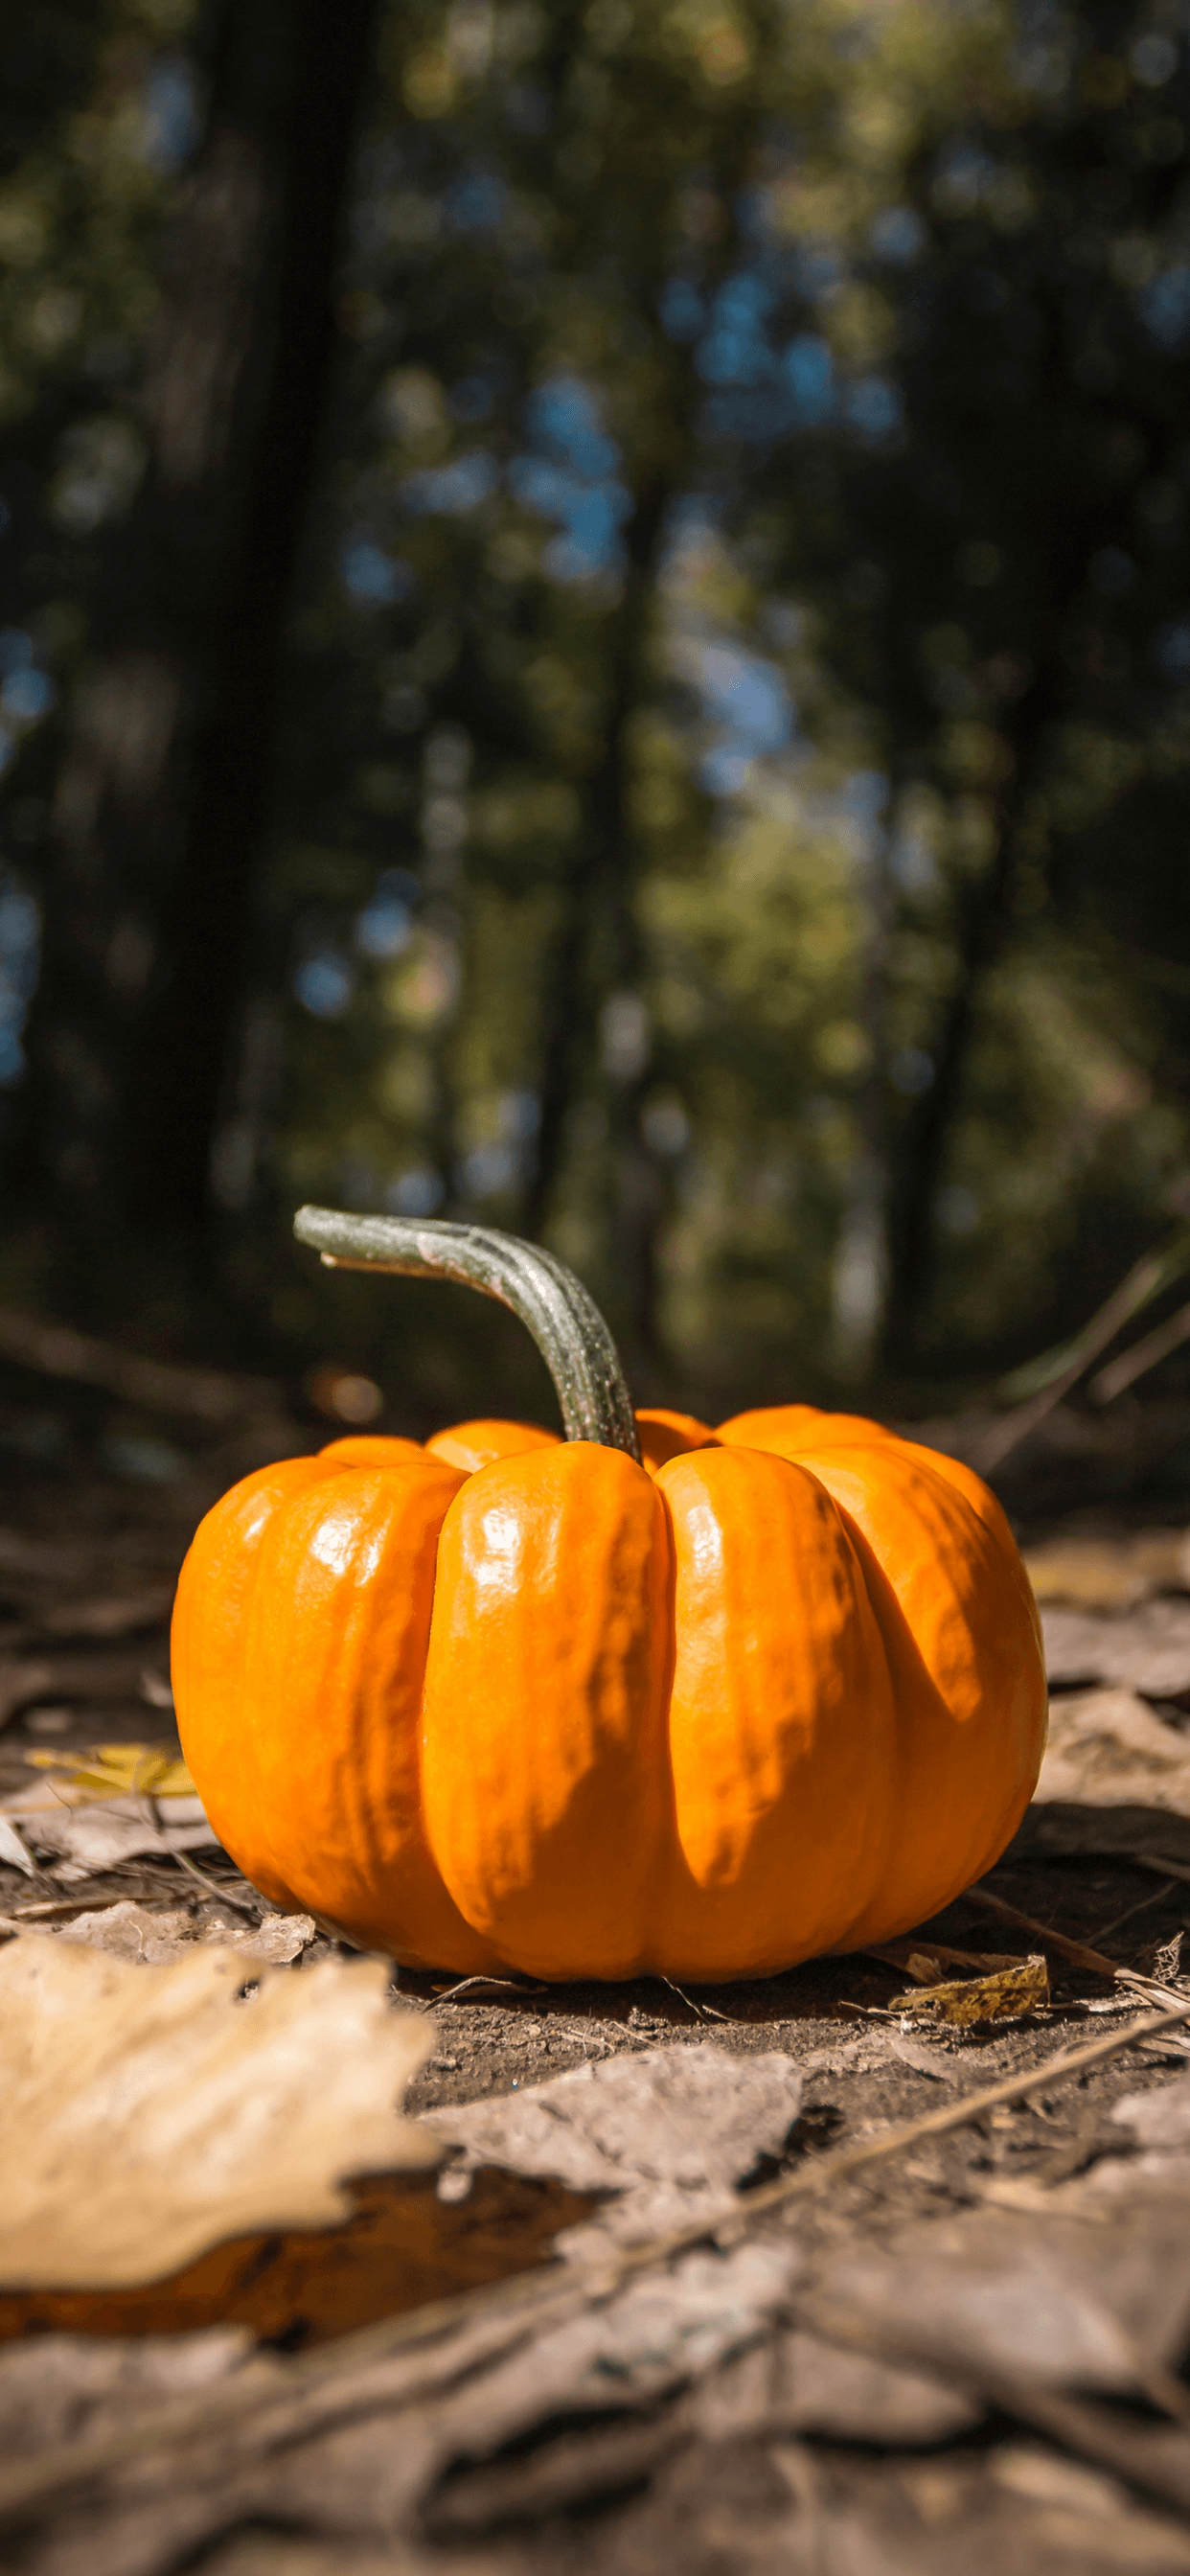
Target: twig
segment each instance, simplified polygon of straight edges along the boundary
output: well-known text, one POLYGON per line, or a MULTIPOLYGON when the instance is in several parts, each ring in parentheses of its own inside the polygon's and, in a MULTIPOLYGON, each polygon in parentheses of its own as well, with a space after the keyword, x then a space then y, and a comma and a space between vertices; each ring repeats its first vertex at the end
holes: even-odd
POLYGON ((199 1867, 188 1853, 174 1849, 169 1855, 208 1892, 226 1904, 255 1920, 260 1909, 258 1900, 249 1900, 231 1892, 199 1867))
POLYGON ((657 1981, 664 1985, 680 1999, 700 2022, 712 2018, 726 2021, 730 2019, 730 2015, 722 2013, 713 2007, 702 2005, 689 1996, 670 1978, 659 1972, 657 1981))
POLYGON ((516 1978, 477 1973, 465 1978, 450 1987, 434 1990, 434 2003, 453 2000, 469 1989, 477 1986, 494 1987, 507 1992, 530 1995, 540 1993, 545 1990, 543 1985, 526 1983, 516 1978))
POLYGON ((1019 1391, 1026 1399, 990 1425, 972 1448, 970 1462, 980 1473, 989 1474, 1037 1427, 1113 1340, 1117 1332, 1190 1266, 1190 1229, 1182 1227, 1161 1251, 1142 1256, 1084 1328, 1069 1343, 1034 1360, 1005 1381, 1001 1392, 1010 1397, 1019 1391))
POLYGON ((1092 1401, 1104 1407, 1190 1338, 1190 1303, 1186 1303, 1163 1324, 1144 1336, 1128 1350, 1097 1373, 1090 1382, 1087 1391, 1092 1401))
POLYGON ((1146 1855, 1129 1853, 1114 1856, 1128 1859, 1129 1864, 1162 1875, 1172 1881, 1183 1884, 1190 1884, 1190 1866, 1146 1855))
POLYGON ((278 1412, 280 1392, 270 1381, 153 1361, 62 1326, 46 1324, 26 1314, 0 1308, 0 1357, 52 1377, 95 1387, 145 1409, 216 1425, 278 1412))
POLYGON ((1178 1879, 1167 1876, 1165 1883, 1118 1916, 1100 1931, 1099 1938, 1102 1941, 1116 1933, 1140 1913, 1158 1904, 1180 1884, 1178 1879))
POLYGON ((118 1898, 107 1896, 99 1897, 93 1891, 71 1898, 61 1898, 15 1907, 11 1919, 21 1923, 58 1915, 68 1915, 104 1909, 119 1902, 118 1898))
POLYGON ((1053 2058, 863 2141, 833 2150, 752 2191, 728 2217, 705 2218, 614 2253, 594 2279, 580 2272, 559 2287, 555 2274, 527 2273, 479 2290, 466 2291, 358 2332, 312 2354, 277 2363, 267 2385, 240 2385, 168 2408, 131 2429, 60 2446, 0 2474, 0 2525, 22 2521, 40 2504, 69 2495, 135 2459, 204 2439, 249 2418, 281 2412, 268 2437, 276 2445, 284 2440, 286 2411, 310 2431, 310 2401, 327 2392, 317 2430, 392 2402, 391 2387, 369 2395, 351 2387, 352 2376, 423 2342, 432 2343, 485 2315, 508 2314, 514 2338, 518 2319, 527 2333, 581 2305, 599 2305, 637 2274, 709 2242, 726 2249, 747 2234, 758 2216, 846 2181, 925 2139, 951 2133, 995 2109, 1088 2071, 1130 2048, 1190 2021, 1190 1999, 1053 2058))
POLYGON ((966 1890, 962 1901, 980 1906, 1054 1952, 1069 1964, 1114 1979, 1120 1965, 1097 1950, 1052 1930, 980 1885, 966 1890))
MULTIPOLYGON (((1080 1844, 1068 1850, 1041 1848, 1033 1857, 1044 1865, 1073 1860, 1084 1861, 1114 1859, 1141 1870, 1190 1885, 1190 1864, 1132 1849, 1123 1837, 1111 1841, 1080 1844)), ((1159 1824, 1173 1825, 1186 1822, 1182 1818, 1167 1814, 1154 1819, 1159 1824)), ((967 1890, 964 1894, 968 1897, 975 1891, 967 1890)))

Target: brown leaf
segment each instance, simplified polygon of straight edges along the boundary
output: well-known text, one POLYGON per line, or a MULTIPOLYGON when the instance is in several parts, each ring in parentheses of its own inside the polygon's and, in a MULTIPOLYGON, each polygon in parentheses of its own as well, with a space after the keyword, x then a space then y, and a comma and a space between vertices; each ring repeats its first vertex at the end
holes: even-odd
POLYGON ((262 2228, 329 2226, 349 2213, 345 2175, 438 2161, 439 2145, 427 2127, 400 2118, 393 2106, 434 2045, 428 2020, 389 2008, 387 1962, 327 1960, 297 1977, 262 1967, 257 1992, 241 2004, 245 1962, 226 1948, 198 1947, 171 1966, 136 1965, 38 1933, 23 1933, 0 1951, 0 2055, 5 2066, 5 2195, 0 2217, 0 2282, 11 2288, 122 2286, 156 2279, 227 2236, 262 2228))
POLYGON ((1061 1602, 1087 1610, 1126 1611, 1162 1590, 1190 1591, 1190 1532, 1158 1530, 1117 1538, 1068 1536, 1026 1553, 1025 1563, 1038 1603, 1061 1602))
POLYGON ((642 2051, 574 2069, 528 2092, 476 2102, 436 2115, 437 2125, 462 2147, 467 2169, 498 2163, 519 2173, 554 2176, 574 2189, 615 2194, 598 2218, 558 2239, 559 2251, 587 2254, 612 2239, 637 2238, 685 2223, 702 2209, 730 2205, 733 2188, 764 2154, 778 2155, 800 2108, 801 2074, 794 2060, 779 2051, 738 2057, 703 2042, 642 2051))
POLYGON ((986 2023, 1008 2021, 1049 2004, 1049 1981, 1046 1960, 1039 1954, 977 1978, 918 1986, 893 1999, 890 2009, 911 2021, 968 2029, 986 2023))
POLYGON ((1190 1688, 1190 1603, 1159 1599, 1146 1602, 1124 1615, 1111 1616, 1057 1606, 1044 1610, 1042 1619, 1047 1669, 1051 1684, 1070 1686, 1095 1682, 1125 1687, 1156 1699, 1173 1698, 1190 1688))
POLYGON ((171 1820, 157 1827, 145 1802, 128 1798, 73 1808, 20 1809, 14 1812, 24 1840, 49 1857, 59 1880, 73 1882, 112 1868, 143 1853, 171 1853, 217 1847, 217 1837, 205 1819, 199 1800, 173 1800, 166 1812, 171 1820))
POLYGON ((1156 1716, 1134 1692, 1120 1688, 1059 1696, 1051 1703, 1049 1741, 1034 1802, 1059 1802, 1092 1806, 1145 1806, 1190 1816, 1190 1737, 1156 1716))
POLYGON ((243 1958, 279 1965, 290 1964, 318 1935, 312 1916, 269 1913, 257 1928, 221 1921, 202 1923, 182 1908, 155 1912, 133 1901, 123 1900, 105 1907, 81 1913, 54 1935, 60 1941, 88 1946, 116 1957, 156 1964, 172 1961, 202 1942, 233 1948, 243 1958))

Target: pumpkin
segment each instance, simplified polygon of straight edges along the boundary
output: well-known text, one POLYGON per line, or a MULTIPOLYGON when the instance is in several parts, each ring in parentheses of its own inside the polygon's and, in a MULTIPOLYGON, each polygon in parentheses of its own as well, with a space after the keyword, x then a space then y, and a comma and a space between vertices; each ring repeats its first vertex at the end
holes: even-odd
POLYGON ((714 1428, 672 1410, 632 1411, 607 1328, 575 1278, 543 1252, 487 1230, 302 1210, 296 1231, 328 1260, 466 1280, 509 1304, 532 1325, 556 1378, 566 1436, 501 1419, 462 1423, 426 1442, 357 1435, 256 1471, 225 1496, 201 1523, 180 1577, 173 1631, 174 1690, 184 1754, 220 1840, 265 1895, 412 1965, 562 1979, 653 1974, 712 1981, 776 1971, 811 1955, 883 1942, 928 1917, 993 1865, 1016 1827, 1038 1777, 1047 1707, 1035 1606, 1001 1507, 966 1466, 864 1419, 792 1404, 740 1414, 714 1428))

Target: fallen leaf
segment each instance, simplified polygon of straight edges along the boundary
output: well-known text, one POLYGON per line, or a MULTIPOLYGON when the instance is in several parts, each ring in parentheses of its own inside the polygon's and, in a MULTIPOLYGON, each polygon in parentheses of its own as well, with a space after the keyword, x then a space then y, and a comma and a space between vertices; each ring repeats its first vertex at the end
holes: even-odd
POLYGON ((26 1752, 25 1761, 32 1768, 66 1775, 55 1786, 61 1794, 78 1793, 78 1802, 136 1794, 158 1798, 197 1797, 196 1786, 184 1761, 171 1757, 162 1747, 135 1743, 97 1746, 88 1757, 43 1750, 26 1752))
POLYGON ((1012 2020, 1049 2004, 1048 1966, 1043 1956, 1037 1955, 977 1978, 920 1985, 893 1999, 888 2009, 906 2021, 969 2029, 986 2023, 1012 2020))
POLYGON ((1068 1685, 1096 1682, 1125 1687, 1156 1699, 1173 1698, 1190 1688, 1190 1603, 1155 1598, 1124 1615, 1113 1617, 1055 1607, 1042 1610, 1047 1672, 1052 1683, 1068 1685))
POLYGON ((1147 2148, 1190 2148, 1190 2075, 1181 2075, 1173 2081, 1144 2092, 1125 2096, 1112 2106, 1109 2116, 1113 2123, 1132 2132, 1138 2142, 1147 2148))
POLYGON ((64 2441, 119 2433, 139 2407, 158 2408, 181 2397, 200 2394, 246 2366, 252 2353, 251 2338, 234 2326, 185 2336, 149 2336, 106 2341, 56 2335, 37 2336, 0 2352, 0 2448, 7 2459, 18 2459, 64 2441))
POLYGON ((497 2163, 519 2173, 556 2177, 578 2191, 605 2191, 615 2196, 597 2218, 558 2237, 559 2251, 586 2256, 611 2240, 635 2239, 685 2224, 702 2209, 729 2205, 735 2187, 763 2155, 778 2156, 800 2107, 801 2077, 795 2060, 779 2052, 735 2057, 713 2045, 694 2043, 617 2056, 572 2070, 522 2094, 477 2102, 434 2115, 437 2127, 461 2148, 463 2171, 497 2163))
POLYGON ((27 1875, 36 1875, 36 1864, 15 1826, 8 1818, 0 1815, 0 1862, 17 1868, 27 1875))
POLYGON ((433 2033, 423 2017, 391 2010, 387 1962, 325 1960, 298 1978, 261 1968, 258 1993, 242 2004, 243 1958, 227 1948, 197 1946, 171 1966, 140 1966, 30 1931, 0 1949, 0 2051, 5 2067, 6 2190, 0 2217, 0 2283, 12 2289, 125 2286, 158 2278, 224 2238, 256 2229, 330 2226, 351 2211, 341 2180, 351 2174, 438 2162, 440 2145, 426 2125, 399 2117, 392 2105, 432 2051, 433 2033))
POLYGON ((956 2063, 954 2053, 948 2054, 936 2044, 923 2044, 897 2032, 889 2032, 886 2037, 889 2054, 915 2071, 926 2075, 933 2080, 953 2085, 967 2080, 965 2064, 960 2060, 956 2063))
MULTIPOLYGON (((371 2534, 391 2552, 383 2576, 409 2576, 405 2541, 421 2534, 423 2507, 440 2508, 445 2474, 523 2448, 530 2467, 542 2430, 560 2416, 599 2441, 635 2415, 649 2419, 766 2331, 787 2306, 799 2259, 792 2245, 744 2243, 723 2254, 696 2248, 667 2270, 630 2281, 605 2300, 583 2301, 576 2285, 570 2312, 542 2319, 528 2332, 523 2315, 478 2309, 423 2345, 352 2362, 347 2397, 331 2375, 320 2380, 272 2355, 255 2358, 238 2375, 228 2367, 223 2423, 183 2449, 160 2447, 151 2439, 161 2399, 129 2397, 124 2426, 145 2431, 110 2479, 82 2494, 61 2477, 61 2458, 29 2552, 26 2537, 33 2516, 22 2511, 22 2567, 34 2576, 166 2576, 242 2525, 278 2527, 286 2537, 304 2527, 336 2536, 337 2554, 324 2576, 352 2576, 355 2548, 371 2534), (261 2416, 253 2410, 253 2381, 267 2393, 261 2416)), ((524 2563, 519 2550, 494 2560, 489 2576, 512 2576, 524 2563)), ((453 2549, 426 2567, 472 2576, 453 2549)), ((0 2354, 0 2456, 5 2453, 5 2375, 0 2354)), ((85 2370, 89 2347, 72 2343, 65 2360, 80 2352, 85 2370)))
POLYGON ((234 1948, 240 1956, 279 1965, 290 1964, 318 1935, 318 1927, 311 1916, 270 1914, 255 1929, 221 1920, 201 1922, 181 1908, 157 1913, 133 1901, 123 1900, 107 1907, 81 1913, 48 1937, 105 1951, 109 1955, 156 1964, 172 1960, 201 1942, 234 1948))
POLYGON ((867 2349, 892 2350, 927 2367, 986 2366, 1043 2384, 1073 2383, 1087 2389, 1136 2391, 1148 2358, 1163 2359, 1170 2323, 1180 2332, 1190 2289, 1190 2261, 1184 2241, 1173 2257, 1171 2217, 1151 2229, 1139 2224, 1109 2250, 1099 2229, 1053 2218, 1043 2238, 1034 2220, 1014 2211, 979 2211, 943 2227, 905 2229, 888 2251, 868 2247, 861 2261, 851 2252, 828 2265, 807 2306, 816 2330, 847 2343, 850 2318, 865 2320, 867 2349))
POLYGON ((1027 1552, 1024 1561, 1038 1603, 1061 1602, 1090 1610, 1125 1611, 1162 1590, 1190 1591, 1190 1532, 1160 1530, 1136 1533, 1119 1539, 1069 1535, 1027 1552))
POLYGON ((836 2347, 795 2327, 779 2331, 728 2362, 705 2381, 694 2398, 693 2419, 701 2439, 721 2442, 804 2434, 868 2444, 928 2444, 950 2440, 977 2424, 984 2409, 962 2389, 930 2375, 836 2347))
POLYGON ((1154 1983, 1173 1988, 1183 1977, 1182 1949, 1184 1934, 1180 1928, 1165 1942, 1154 1942, 1141 1952, 1135 1964, 1135 1971, 1154 1983))
POLYGON ((1049 1741, 1033 1803, 1068 1803, 1087 1806, 1148 1806, 1190 1816, 1190 1737, 1155 1716, 1142 1699, 1124 1688, 1059 1696, 1051 1702, 1049 1741))
POLYGON ((0 1814, 21 1828, 22 1839, 51 1861, 58 1880, 74 1883, 143 1853, 171 1853, 219 1846, 198 1797, 172 1796, 163 1806, 160 1824, 148 1799, 109 1797, 99 1802, 74 1805, 46 1781, 0 1803, 0 1814))
MULTIPOLYGON (((342 2541, 324 2542, 257 2531, 239 2535, 203 2562, 203 2576, 444 2576, 444 2562, 439 2549, 425 2549, 403 2538, 395 2550, 385 2545, 346 2548, 342 2541)), ((447 2563, 450 2576, 518 2576, 505 2551, 460 2552, 452 2547, 447 2563)), ((1164 2566, 1149 2571, 1149 2576, 1169 2576, 1164 2566)))

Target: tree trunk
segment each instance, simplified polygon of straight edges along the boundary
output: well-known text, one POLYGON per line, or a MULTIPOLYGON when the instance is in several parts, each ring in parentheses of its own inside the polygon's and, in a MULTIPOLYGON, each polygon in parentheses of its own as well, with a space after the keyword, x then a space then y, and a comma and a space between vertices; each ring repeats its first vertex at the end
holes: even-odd
POLYGON ((957 969, 950 994, 942 1008, 932 1048, 933 1080, 904 1120, 889 1216, 889 1291, 885 1313, 884 1360, 893 1369, 911 1368, 921 1355, 923 1317, 928 1305, 937 1258, 936 1199, 956 1117, 961 1106, 984 987, 1010 936, 1019 875, 1020 837, 1028 801, 1040 729, 1049 711, 1049 686, 1038 684, 1022 704, 1013 744, 1015 767, 997 806, 997 839, 994 855, 979 879, 965 891, 957 931, 957 969))
POLYGON ((64 1242, 79 1249, 137 1234, 193 1248, 202 1244, 256 858, 265 832, 279 657, 333 345, 339 222, 371 49, 375 0, 229 0, 224 16, 206 142, 182 191, 142 396, 150 459, 140 493, 113 537, 96 619, 94 659, 77 697, 54 807, 55 881, 50 887, 42 979, 30 1032, 28 1194, 54 1210, 64 1242))

